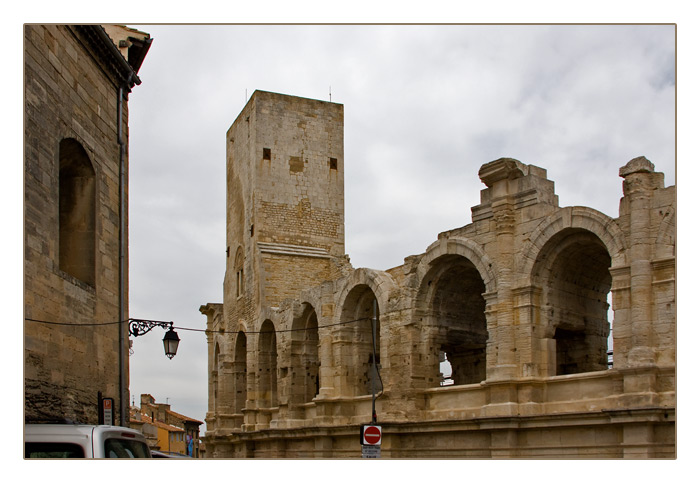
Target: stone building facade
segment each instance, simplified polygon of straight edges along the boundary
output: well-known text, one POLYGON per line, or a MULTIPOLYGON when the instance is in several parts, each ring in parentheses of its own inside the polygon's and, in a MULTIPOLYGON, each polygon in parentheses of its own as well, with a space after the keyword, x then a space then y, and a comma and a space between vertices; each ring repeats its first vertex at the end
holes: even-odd
POLYGON ((115 408, 115 424, 126 424, 128 417, 128 336, 127 319, 128 261, 127 243, 128 93, 140 82, 137 73, 152 41, 148 34, 120 26, 25 25, 24 32, 24 364, 25 421, 67 420, 98 424, 98 398, 111 396, 119 407, 115 408))
POLYGON ((209 400, 205 441, 209 457, 359 458, 359 427, 372 421, 372 317, 377 321, 376 344, 380 383, 375 409, 383 432, 381 452, 383 458, 479 458, 536 457, 660 458, 675 456, 675 398, 676 322, 675 291, 675 186, 664 187, 664 178, 644 156, 632 160, 620 169, 623 195, 617 219, 583 206, 561 207, 545 169, 505 157, 482 165, 478 174, 485 187, 470 224, 443 233, 421 254, 407 257, 403 265, 385 271, 352 267, 344 253, 343 212, 343 105, 256 91, 227 134, 227 260, 223 303, 208 303, 199 309, 207 316, 209 363, 209 400))
POLYGON ((203 422, 173 411, 169 403, 157 403, 151 394, 140 394, 140 407, 130 406, 130 427, 141 431, 147 438, 149 446, 152 450, 157 450, 170 453, 174 453, 195 458, 201 458, 199 427, 203 422))

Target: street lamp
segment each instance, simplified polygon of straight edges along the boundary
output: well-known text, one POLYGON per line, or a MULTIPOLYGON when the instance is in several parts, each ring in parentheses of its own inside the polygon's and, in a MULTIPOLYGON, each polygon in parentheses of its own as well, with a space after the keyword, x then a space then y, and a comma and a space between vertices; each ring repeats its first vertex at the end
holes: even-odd
POLYGON ((180 340, 176 332, 171 327, 166 333, 163 339, 164 348, 166 356, 171 360, 176 354, 177 350, 180 340))
POLYGON ((164 350, 167 357, 171 360, 176 354, 180 340, 177 333, 173 329, 173 322, 164 322, 139 319, 129 319, 129 334, 135 337, 145 334, 157 326, 161 327, 164 329, 169 329, 166 333, 163 339, 164 350))

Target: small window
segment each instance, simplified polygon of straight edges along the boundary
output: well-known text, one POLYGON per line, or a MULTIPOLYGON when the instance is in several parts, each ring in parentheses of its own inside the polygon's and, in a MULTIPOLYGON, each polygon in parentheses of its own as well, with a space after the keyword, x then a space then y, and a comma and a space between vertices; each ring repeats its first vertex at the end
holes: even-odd
POLYGON ((242 249, 239 247, 237 251, 234 263, 236 274, 236 296, 240 298, 243 294, 244 288, 243 258, 242 249))
POLYGON ((337 170, 337 158, 335 158, 331 157, 329 160, 330 169, 335 170, 337 170))
POLYGON ((269 148, 263 148, 263 159, 266 160, 271 160, 271 149, 269 148))

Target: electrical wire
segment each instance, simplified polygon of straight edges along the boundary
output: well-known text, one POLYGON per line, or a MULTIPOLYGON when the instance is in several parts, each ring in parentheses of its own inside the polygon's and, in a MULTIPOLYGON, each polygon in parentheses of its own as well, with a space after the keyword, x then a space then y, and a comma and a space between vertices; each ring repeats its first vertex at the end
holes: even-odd
POLYGON ((103 326, 120 324, 128 321, 129 320, 121 321, 102 322, 96 323, 70 323, 50 321, 28 318, 25 317, 25 321, 40 323, 49 325, 70 326, 82 326, 86 327, 91 326, 103 326))
MULTIPOLYGON (((124 321, 116 321, 93 323, 71 323, 42 320, 25 317, 25 321, 52 325, 82 327, 103 326, 113 325, 135 321, 142 321, 144 320, 158 324, 169 324, 173 322, 169 321, 161 321, 146 319, 131 318, 124 321)), ((218 333, 229 334, 236 334, 242 332, 245 334, 252 334, 269 333, 273 331, 244 331, 238 330, 234 331, 188 328, 190 327, 173 326, 174 329, 197 332, 208 332, 214 334, 218 333)), ((335 326, 370 320, 369 316, 358 319, 314 327, 291 329, 283 329, 275 330, 275 332, 289 332, 313 330, 335 326)))
MULTIPOLYGON (((275 329, 275 332, 289 332, 313 330, 347 324, 368 320, 372 320, 368 317, 331 324, 314 327, 291 329, 275 329)), ((273 331, 242 331, 238 330, 234 331, 202 329, 198 329, 179 327, 173 327, 174 329, 189 330, 189 331, 217 333, 234 334, 241 332, 245 334, 252 334, 269 333, 273 331)))

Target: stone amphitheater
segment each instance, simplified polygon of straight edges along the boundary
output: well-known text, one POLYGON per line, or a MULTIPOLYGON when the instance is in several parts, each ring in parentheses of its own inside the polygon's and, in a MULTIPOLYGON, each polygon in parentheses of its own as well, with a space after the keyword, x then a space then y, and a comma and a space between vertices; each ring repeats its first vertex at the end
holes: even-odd
POLYGON ((560 207, 554 186, 545 169, 505 157, 482 165, 477 174, 484 185, 479 205, 472 207, 472 223, 440 234, 424 253, 406 258, 403 265, 385 271, 352 267, 344 247, 343 105, 260 91, 256 91, 227 133, 227 261, 222 302, 200 306, 208 325, 209 383, 206 443, 209 458, 360 458, 360 428, 371 421, 373 403, 382 429, 381 458, 675 458, 676 356, 675 254, 676 226, 676 191, 644 156, 621 166, 622 196, 617 219, 584 206, 560 207))

